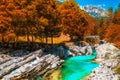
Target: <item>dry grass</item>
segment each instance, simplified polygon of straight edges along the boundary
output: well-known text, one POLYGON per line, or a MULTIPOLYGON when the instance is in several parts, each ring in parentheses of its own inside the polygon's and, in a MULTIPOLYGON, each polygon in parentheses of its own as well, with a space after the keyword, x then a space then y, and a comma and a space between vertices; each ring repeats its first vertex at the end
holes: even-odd
MULTIPOLYGON (((65 41, 69 41, 70 39, 71 38, 67 35, 60 34, 62 35, 59 37, 54 37, 53 40, 53 44, 57 44, 62 42, 65 41)), ((21 42, 27 42, 27 40, 26 36, 20 36, 19 38, 18 36, 18 41, 21 42)), ((10 37, 12 41, 10 42, 13 42, 15 38, 15 36, 13 35, 9 35, 5 36, 5 38, 6 42, 10 37)), ((51 38, 49 36, 48 40, 48 44, 51 44, 51 38)), ((35 39, 34 42, 42 42, 38 39, 35 39)), ((30 41, 32 41, 32 37, 31 36, 29 37, 30 41)), ((46 41, 44 37, 43 43, 47 42, 46 41)), ((1 40, 1 34, 0 36, 0 42, 1 40)))

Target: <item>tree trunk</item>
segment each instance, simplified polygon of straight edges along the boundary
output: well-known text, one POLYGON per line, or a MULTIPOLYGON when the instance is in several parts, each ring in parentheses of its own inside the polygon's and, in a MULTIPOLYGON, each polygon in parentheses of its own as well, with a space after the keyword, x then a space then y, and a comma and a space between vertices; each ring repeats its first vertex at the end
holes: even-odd
POLYGON ((34 36, 32 34, 32 42, 34 42, 34 36))
POLYGON ((51 43, 53 46, 53 35, 51 33, 51 43))
POLYGON ((14 48, 15 50, 18 42, 18 36, 16 36, 15 39, 15 43, 13 44, 14 46, 14 48))
POLYGON ((46 46, 48 43, 48 34, 46 32, 46 46))
POLYGON ((27 33, 27 40, 29 46, 30 44, 29 33, 28 35, 27 33))
POLYGON ((5 35, 1 34, 2 41, 3 45, 5 41, 4 39, 4 36, 5 35))
POLYGON ((74 40, 73 35, 70 35, 70 40, 73 41, 74 40))
POLYGON ((44 36, 39 36, 39 39, 43 45, 44 42, 44 36))

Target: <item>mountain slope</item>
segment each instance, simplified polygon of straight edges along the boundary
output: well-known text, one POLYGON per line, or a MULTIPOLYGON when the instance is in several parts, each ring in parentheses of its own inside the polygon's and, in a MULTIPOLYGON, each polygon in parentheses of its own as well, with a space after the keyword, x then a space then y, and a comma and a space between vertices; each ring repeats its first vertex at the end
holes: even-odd
POLYGON ((99 6, 87 5, 88 6, 84 6, 83 9, 85 11, 90 15, 94 17, 100 17, 98 16, 106 17, 107 16, 107 12, 101 7, 99 6))

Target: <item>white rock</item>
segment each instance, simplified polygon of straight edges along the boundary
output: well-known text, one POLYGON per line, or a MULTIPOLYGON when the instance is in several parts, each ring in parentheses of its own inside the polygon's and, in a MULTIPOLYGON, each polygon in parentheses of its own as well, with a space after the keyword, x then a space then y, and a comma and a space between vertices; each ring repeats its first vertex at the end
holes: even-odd
POLYGON ((116 59, 111 59, 113 60, 105 60, 100 63, 99 67, 95 68, 90 75, 90 80, 118 80, 118 75, 114 74, 115 72, 111 69, 116 66, 117 66, 118 62, 116 59))

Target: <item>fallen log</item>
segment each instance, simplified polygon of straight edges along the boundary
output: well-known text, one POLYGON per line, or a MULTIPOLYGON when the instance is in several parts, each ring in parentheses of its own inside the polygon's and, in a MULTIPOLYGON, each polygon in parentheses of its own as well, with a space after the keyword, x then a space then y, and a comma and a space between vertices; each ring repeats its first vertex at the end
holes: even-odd
POLYGON ((35 69, 29 73, 35 74, 34 73, 38 72, 38 75, 42 75, 43 74, 49 70, 54 69, 58 67, 59 64, 60 66, 60 61, 59 57, 54 57, 56 56, 52 55, 53 56, 48 59, 44 60, 45 61, 41 64, 37 65, 35 69))
MULTIPOLYGON (((9 73, 17 68, 18 68, 28 62, 31 61, 36 58, 36 56, 34 53, 37 53, 35 52, 40 53, 42 51, 40 50, 37 51, 32 53, 31 54, 21 58, 16 58, 9 61, 5 63, 0 66, 0 77, 1 77, 9 73)), ((37 56, 41 56, 39 55, 37 55, 37 56)))
POLYGON ((12 59, 10 58, 4 58, 6 59, 1 58, 0 61, 0 65, 10 60, 12 59))
POLYGON ((27 55, 23 57, 16 57, 11 59, 10 58, 8 62, 8 60, 5 62, 0 64, 0 70, 4 69, 4 68, 9 66, 15 63, 17 63, 21 61, 23 61, 28 58, 30 61, 31 60, 33 59, 31 58, 35 58, 35 54, 37 53, 41 53, 37 56, 41 56, 42 53, 41 50, 39 50, 34 52, 33 52, 28 55, 27 55), (33 56, 34 57, 30 58, 30 60, 29 57, 33 56))
POLYGON ((0 65, 12 59, 11 58, 9 55, 5 54, 4 54, 0 52, 0 65))
POLYGON ((20 61, 24 59, 22 58, 14 58, 0 65, 0 71, 6 67, 10 66, 11 65, 20 61))
POLYGON ((21 60, 17 62, 12 63, 12 64, 7 67, 6 67, 2 70, 0 72, 1 80, 5 80, 18 79, 25 77, 27 77, 29 75, 35 74, 39 72, 40 74, 40 75, 51 69, 55 68, 60 64, 60 60, 59 57, 57 57, 53 55, 50 54, 42 56, 43 57, 39 57, 41 56, 36 53, 39 53, 39 51, 33 53, 37 54, 38 55, 32 55, 30 56, 29 54, 29 58, 27 55, 27 59, 25 56, 21 62, 21 60))

